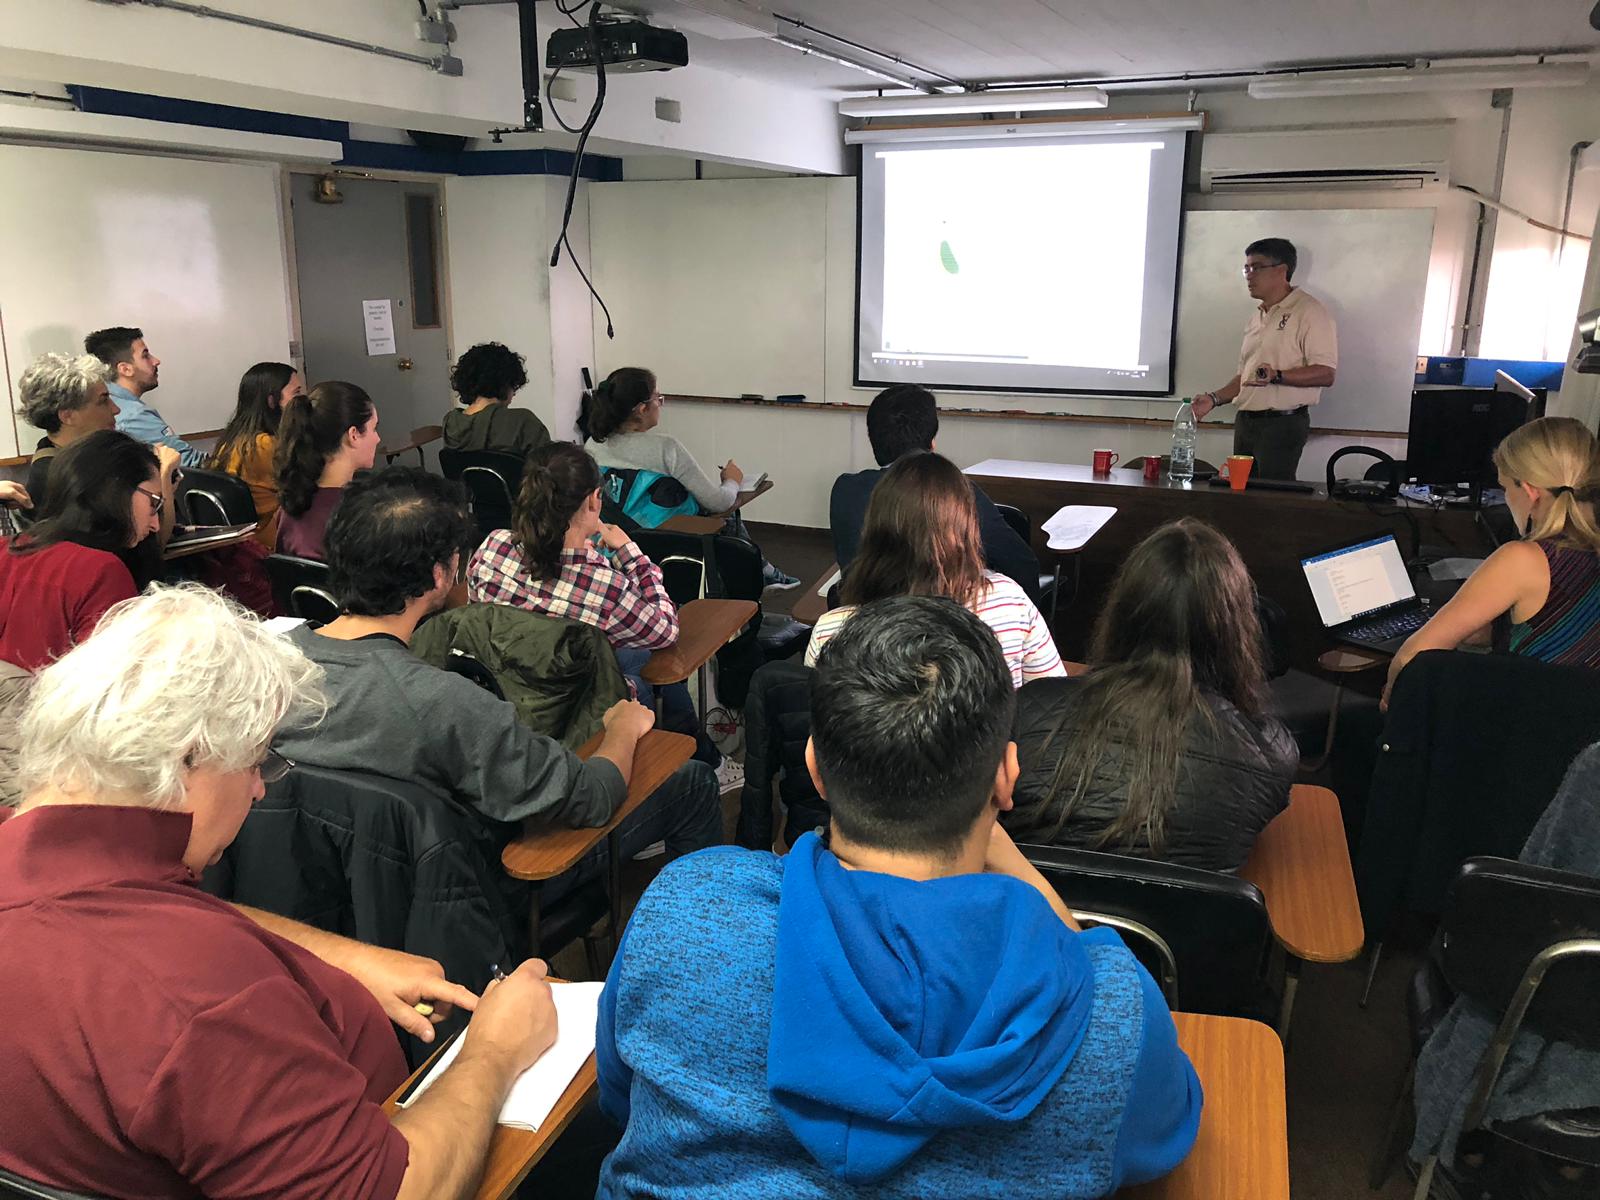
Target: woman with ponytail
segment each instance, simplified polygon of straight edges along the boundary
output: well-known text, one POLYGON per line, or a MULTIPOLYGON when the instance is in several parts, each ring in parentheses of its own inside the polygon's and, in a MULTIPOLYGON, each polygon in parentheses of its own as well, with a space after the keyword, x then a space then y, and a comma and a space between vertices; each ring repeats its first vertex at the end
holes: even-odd
POLYGON ((206 466, 237 476, 249 486, 257 515, 256 540, 270 550, 276 545, 279 499, 274 470, 278 429, 283 409, 305 393, 303 380, 292 365, 275 362, 260 362, 248 369, 240 380, 236 410, 224 428, 206 466))
POLYGON ((1502 644, 1509 651, 1553 663, 1600 668, 1600 525, 1595 516, 1600 496, 1600 447, 1587 427, 1571 417, 1548 417, 1532 421, 1505 437, 1493 456, 1509 510, 1523 534, 1522 540, 1502 545, 1467 579, 1455 596, 1403 645, 1391 664, 1383 702, 1400 672, 1415 654, 1432 649, 1452 649, 1466 642, 1490 640, 1497 623, 1510 625, 1502 644))
POLYGON ((307 394, 292 401, 283 411, 279 425, 275 469, 281 507, 277 543, 278 553, 321 560, 324 556, 323 545, 326 526, 346 487, 357 471, 371 469, 379 442, 378 413, 366 391, 351 383, 334 381, 316 384, 307 394))
MULTIPOLYGON (((577 424, 584 441, 595 443, 595 457, 601 469, 648 472, 677 480, 705 514, 720 514, 732 509, 744 478, 742 470, 731 460, 719 469, 719 481, 713 481, 678 439, 655 431, 661 417, 663 402, 654 373, 640 367, 618 368, 582 399, 577 424)), ((800 581, 763 559, 763 585, 784 589, 800 586, 800 581)), ((732 517, 725 532, 754 543, 742 521, 732 517)))
MULTIPOLYGON (((619 527, 601 521, 600 469, 585 450, 566 442, 554 442, 530 454, 512 512, 512 528, 493 531, 471 557, 467 570, 468 601, 502 604, 598 627, 617 652, 619 663, 642 703, 650 703, 654 692, 639 676, 651 651, 675 645, 679 635, 678 616, 659 569, 619 527)), ((664 707, 677 726, 695 729, 694 711, 685 686, 679 683, 663 692, 664 707)))

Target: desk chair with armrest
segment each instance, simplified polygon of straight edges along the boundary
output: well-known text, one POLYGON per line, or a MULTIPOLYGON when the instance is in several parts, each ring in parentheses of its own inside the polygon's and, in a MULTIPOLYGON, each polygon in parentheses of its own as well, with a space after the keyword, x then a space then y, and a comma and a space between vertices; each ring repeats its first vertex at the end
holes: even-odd
MULTIPOLYGON (((1060 558, 1058 556, 1056 569, 1050 572, 1040 571, 1036 585, 1041 607, 1047 603, 1050 618, 1054 620, 1058 607, 1061 582, 1060 558)), ((1028 546, 1032 547, 1032 531, 1027 517, 1020 508, 1007 504, 995 503, 995 507, 1012 531, 1028 546)), ((1079 557, 1075 554, 1067 556, 1072 564, 1073 581, 1071 595, 1076 596, 1080 578, 1079 557)))
POLYGON ((279 612, 318 624, 328 623, 340 616, 340 606, 331 591, 329 567, 323 561, 273 553, 262 560, 271 586, 274 600, 279 612))
POLYGON ((174 495, 175 514, 180 523, 194 525, 239 525, 258 521, 258 515, 248 485, 237 476, 216 470, 199 468, 186 468, 174 495))
POLYGON ((1018 847, 1056 889, 1083 923, 1115 927, 1134 954, 1162 987, 1171 1008, 1191 1012, 1247 1017, 1271 1024, 1277 1015, 1273 930, 1261 892, 1255 886, 1230 875, 1113 854, 1049 846, 1023 845, 1018 847))
MULTIPOLYGON (((223 898, 283 915, 363 942, 433 958, 444 966, 446 977, 480 993, 492 977, 492 965, 509 966, 531 953, 549 954, 584 934, 609 911, 604 886, 598 878, 542 906, 539 929, 527 930, 521 915, 529 911, 528 885, 512 880, 499 869, 501 848, 520 833, 415 783, 373 774, 297 765, 253 807, 238 837, 205 877, 205 889, 223 898)), ((406 1036, 408 1056, 415 1066, 431 1049, 406 1036)), ((441 1037, 465 1022, 459 1013, 437 1028, 441 1037)), ((590 969, 598 976, 598 954, 590 944, 590 969)))
POLYGON ((467 490, 471 507, 481 538, 496 530, 510 527, 513 502, 520 486, 525 461, 521 456, 492 451, 468 451, 441 449, 439 455, 441 470, 446 478, 460 481, 467 490))
POLYGON ((396 457, 412 451, 418 452, 420 468, 426 469, 424 446, 443 438, 443 428, 440 424, 414 428, 410 433, 407 442, 395 447, 379 447, 385 459, 386 466, 391 465, 396 457))
POLYGON ((0 1200, 101 1200, 101 1198, 88 1196, 52 1187, 25 1179, 10 1172, 0 1169, 0 1200))
MULTIPOLYGON (((1437 959, 1426 959, 1407 998, 1415 1049, 1419 1050, 1457 997, 1466 996, 1490 1012, 1499 1022, 1476 1067, 1462 1127, 1464 1134, 1481 1129, 1536 1154, 1600 1173, 1600 1109, 1553 1112, 1507 1121, 1489 1119, 1487 1107, 1511 1045, 1522 1030, 1588 1050, 1600 1050, 1600 914, 1600 881, 1590 876, 1496 858, 1473 858, 1464 863, 1451 886, 1442 918, 1437 959)), ((1374 1166, 1371 1185, 1381 1187, 1392 1166, 1412 1078, 1408 1072, 1386 1146, 1374 1166)), ((1431 1157, 1424 1165, 1415 1197, 1425 1200, 1437 1161, 1431 1157)))

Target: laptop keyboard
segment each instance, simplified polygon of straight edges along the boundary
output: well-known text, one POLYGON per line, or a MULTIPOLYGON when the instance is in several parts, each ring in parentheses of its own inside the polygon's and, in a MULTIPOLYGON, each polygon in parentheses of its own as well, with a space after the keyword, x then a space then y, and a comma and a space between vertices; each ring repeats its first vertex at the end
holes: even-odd
POLYGON ((1378 644, 1396 637, 1406 637, 1420 628, 1426 621, 1428 614, 1423 609, 1417 608, 1350 627, 1345 632, 1345 636, 1354 640, 1378 644))

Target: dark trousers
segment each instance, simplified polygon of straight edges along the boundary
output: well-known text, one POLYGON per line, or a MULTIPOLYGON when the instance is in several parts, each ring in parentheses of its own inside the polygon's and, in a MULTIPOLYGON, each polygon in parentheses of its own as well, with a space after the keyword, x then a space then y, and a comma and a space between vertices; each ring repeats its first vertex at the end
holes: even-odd
POLYGON ((1309 409, 1303 408, 1296 412, 1284 413, 1265 411, 1238 411, 1235 418, 1233 454, 1253 456, 1252 477, 1287 480, 1296 479, 1299 461, 1308 438, 1310 426, 1309 409))

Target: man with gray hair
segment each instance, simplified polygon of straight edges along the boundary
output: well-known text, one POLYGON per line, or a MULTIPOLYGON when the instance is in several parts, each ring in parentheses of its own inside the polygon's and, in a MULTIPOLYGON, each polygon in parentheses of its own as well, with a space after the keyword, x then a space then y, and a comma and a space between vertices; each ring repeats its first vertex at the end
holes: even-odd
POLYGON ((204 895, 193 884, 223 854, 268 782, 293 767, 268 748, 280 720, 321 710, 321 671, 299 651, 214 592, 189 587, 157 589, 110 609, 94 636, 39 674, 21 724, 21 806, 0 828, 0 942, 7 950, 7 1001, 27 1017, 0 1030, 0 1087, 9 1111, 0 1168, 49 1186, 96 1195, 311 1198, 360 1197, 381 1200, 468 1196, 480 1177, 495 1121, 512 1083, 555 1040, 556 1016, 543 964, 530 960, 480 998, 446 979, 436 962, 359 943, 204 895), (433 1035, 420 1003, 438 1020, 458 1005, 476 1013, 457 1059, 413 1105, 389 1118, 380 1103, 407 1075, 390 1019, 427 1041, 433 1035))
POLYGON ((90 354, 74 355, 52 352, 40 355, 24 371, 18 384, 19 410, 27 424, 44 431, 31 461, 26 486, 35 506, 43 505, 51 460, 61 450, 93 432, 114 429, 118 410, 108 391, 110 372, 100 360, 90 354))

